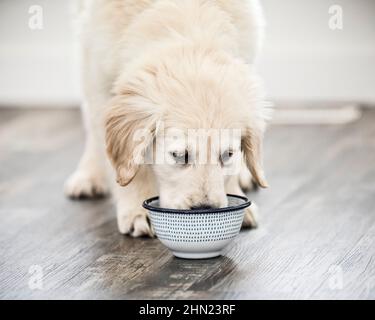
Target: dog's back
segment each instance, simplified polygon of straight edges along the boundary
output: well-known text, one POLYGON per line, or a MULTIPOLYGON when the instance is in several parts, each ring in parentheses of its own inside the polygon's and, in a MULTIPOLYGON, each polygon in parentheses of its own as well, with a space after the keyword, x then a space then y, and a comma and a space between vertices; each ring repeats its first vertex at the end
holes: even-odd
POLYGON ((118 43, 122 42, 126 47, 126 41, 131 47, 132 42, 139 42, 142 46, 149 45, 154 41, 159 43, 166 34, 173 31, 184 37, 192 36, 194 32, 201 37, 207 34, 212 39, 222 37, 228 32, 232 33, 228 38, 237 42, 231 46, 237 46, 232 50, 238 50, 238 54, 244 59, 250 63, 255 60, 263 37, 263 17, 258 0, 218 0, 214 1, 196 0, 81 0, 78 4, 81 40, 85 47, 90 47, 90 51, 105 57, 110 52, 119 48, 118 43), (140 37, 137 27, 142 29, 140 37), (146 40, 146 35, 150 36, 146 40))

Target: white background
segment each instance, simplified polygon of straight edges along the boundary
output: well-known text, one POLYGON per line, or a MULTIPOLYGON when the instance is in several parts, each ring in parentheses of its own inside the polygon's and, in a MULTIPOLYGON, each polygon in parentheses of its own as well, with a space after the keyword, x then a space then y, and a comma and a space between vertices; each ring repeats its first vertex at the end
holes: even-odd
MULTIPOLYGON (((375 0, 262 0, 267 21, 267 36, 259 67, 261 73, 265 80, 268 95, 271 99, 280 100, 311 101, 315 100, 354 101, 369 103, 375 103, 375 0), (327 26, 330 16, 328 12, 330 5, 341 4, 344 14, 344 29, 333 31, 327 26)), ((69 1, 53 0, 0 0, 0 106, 17 106, 70 107, 79 105, 79 70, 76 47, 71 19, 69 1), (28 23, 30 15, 28 11, 31 5, 41 5, 44 10, 44 30, 29 30, 28 23)))

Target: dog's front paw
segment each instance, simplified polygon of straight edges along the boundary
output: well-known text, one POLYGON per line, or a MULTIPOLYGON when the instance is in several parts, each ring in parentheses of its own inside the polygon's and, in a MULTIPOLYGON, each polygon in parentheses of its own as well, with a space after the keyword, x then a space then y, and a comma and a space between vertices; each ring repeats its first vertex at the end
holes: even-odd
POLYGON ((100 197, 105 196, 108 192, 108 187, 106 179, 102 175, 84 171, 77 169, 68 179, 65 184, 64 189, 65 194, 69 197, 74 199, 91 198, 100 197))
POLYGON ((245 209, 244 219, 242 225, 243 228, 257 228, 258 224, 258 208, 255 203, 252 203, 249 207, 245 209))
POLYGON ((117 217, 118 226, 120 233, 129 235, 133 237, 138 237, 145 236, 154 237, 154 233, 149 221, 146 211, 136 214, 132 213, 128 213, 118 212, 117 217))

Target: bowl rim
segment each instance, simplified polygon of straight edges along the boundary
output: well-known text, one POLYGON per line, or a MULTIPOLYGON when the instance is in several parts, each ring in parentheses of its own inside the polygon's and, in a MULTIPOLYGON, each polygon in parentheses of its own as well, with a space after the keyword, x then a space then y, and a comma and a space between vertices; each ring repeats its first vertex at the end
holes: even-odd
POLYGON ((210 209, 199 209, 193 210, 181 209, 163 208, 150 205, 150 203, 154 201, 159 199, 159 195, 145 200, 142 204, 143 208, 156 212, 168 213, 189 214, 210 214, 226 212, 232 211, 236 211, 247 208, 251 205, 251 201, 247 197, 231 194, 227 194, 227 197, 230 197, 240 199, 245 202, 241 204, 236 206, 230 206, 222 208, 210 209))

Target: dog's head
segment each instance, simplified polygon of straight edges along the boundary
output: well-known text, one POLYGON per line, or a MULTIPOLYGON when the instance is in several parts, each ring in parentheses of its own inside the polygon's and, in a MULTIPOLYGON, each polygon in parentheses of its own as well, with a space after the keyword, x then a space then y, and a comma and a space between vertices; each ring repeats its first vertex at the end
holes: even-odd
POLYGON ((224 53, 216 53, 205 50, 200 52, 179 49, 156 60, 143 61, 126 73, 125 78, 118 80, 115 91, 115 95, 110 104, 106 120, 106 138, 108 154, 116 170, 118 183, 123 186, 129 185, 142 163, 151 163, 159 188, 161 206, 165 207, 190 209, 196 207, 222 207, 228 205, 224 186, 229 174, 237 174, 240 162, 244 160, 254 179, 261 187, 267 187, 262 168, 262 142, 265 125, 265 114, 263 98, 257 78, 252 76, 250 68, 240 61, 234 60, 224 53))

